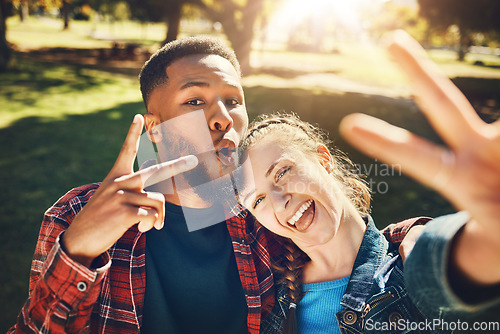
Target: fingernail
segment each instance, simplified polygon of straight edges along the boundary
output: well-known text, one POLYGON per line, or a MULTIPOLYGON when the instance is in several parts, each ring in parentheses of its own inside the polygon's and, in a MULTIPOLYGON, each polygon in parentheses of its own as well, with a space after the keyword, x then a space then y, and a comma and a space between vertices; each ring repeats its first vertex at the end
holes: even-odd
POLYGON ((185 157, 184 161, 187 168, 192 168, 198 165, 198 158, 196 156, 192 155, 185 157))
POLYGON ((139 123, 140 121, 140 119, 141 115, 137 114, 134 116, 133 123, 139 123))

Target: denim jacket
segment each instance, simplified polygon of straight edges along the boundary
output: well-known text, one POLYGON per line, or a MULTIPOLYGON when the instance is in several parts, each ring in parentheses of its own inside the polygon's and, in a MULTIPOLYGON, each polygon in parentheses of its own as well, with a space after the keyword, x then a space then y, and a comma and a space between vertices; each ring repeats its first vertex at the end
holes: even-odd
MULTIPOLYGON (((335 315, 338 321, 341 333, 434 333, 450 333, 457 329, 472 329, 470 322, 457 328, 457 321, 468 320, 471 312, 493 315, 500 315, 500 298, 478 305, 466 305, 451 291, 446 279, 446 266, 449 248, 454 235, 470 219, 466 213, 462 212, 457 214, 441 217, 428 223, 424 232, 418 240, 406 262, 404 267, 396 245, 389 243, 377 229, 372 219, 369 218, 366 231, 357 255, 346 291, 341 301, 342 310, 335 315)), ((280 333, 290 304, 286 286, 281 285, 277 287, 277 300, 271 316, 264 321, 261 333, 280 333)))

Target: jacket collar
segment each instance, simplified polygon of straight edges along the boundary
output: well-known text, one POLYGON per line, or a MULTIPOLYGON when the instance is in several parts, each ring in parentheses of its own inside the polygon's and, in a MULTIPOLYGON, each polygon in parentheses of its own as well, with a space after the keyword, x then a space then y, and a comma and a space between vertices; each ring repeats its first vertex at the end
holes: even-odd
POLYGON ((372 293, 372 287, 375 282, 374 277, 377 269, 385 257, 389 244, 385 238, 376 227, 372 218, 368 216, 367 228, 357 255, 346 291, 341 301, 342 307, 350 308, 356 311, 361 311, 364 307, 368 298, 372 293))

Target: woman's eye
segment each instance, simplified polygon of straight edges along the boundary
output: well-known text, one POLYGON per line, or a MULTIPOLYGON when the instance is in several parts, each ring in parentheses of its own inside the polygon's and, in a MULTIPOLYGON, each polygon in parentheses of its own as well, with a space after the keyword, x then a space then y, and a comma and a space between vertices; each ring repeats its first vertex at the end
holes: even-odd
POLYGON ((263 201, 264 197, 262 196, 260 197, 258 197, 255 201, 253 205, 253 209, 257 209, 255 208, 263 201))
POLYGON ((194 99, 187 101, 186 104, 196 106, 202 105, 204 102, 203 100, 199 99, 194 99))
POLYGON ((287 166, 287 167, 282 168, 279 170, 278 171, 275 177, 275 182, 278 182, 285 174, 286 173, 290 170, 291 167, 287 166))

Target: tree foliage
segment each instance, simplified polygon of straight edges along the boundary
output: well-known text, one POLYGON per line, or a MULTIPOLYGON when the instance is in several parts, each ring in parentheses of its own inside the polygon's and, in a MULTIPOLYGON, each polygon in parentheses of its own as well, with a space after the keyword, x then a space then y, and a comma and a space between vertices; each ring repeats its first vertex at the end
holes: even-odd
POLYGON ((459 30, 460 36, 459 55, 459 59, 463 60, 468 45, 470 40, 470 34, 476 32, 483 32, 496 31, 500 30, 500 21, 498 18, 500 11, 500 1, 496 0, 418 0, 420 7, 420 15, 428 20, 431 27, 439 31, 444 31, 454 24, 459 30))
POLYGON ((207 18, 213 22, 219 22, 222 26, 224 32, 236 53, 241 64, 243 72, 248 71, 250 67, 250 56, 251 46, 254 36, 254 25, 257 18, 261 11, 264 0, 127 0, 130 6, 133 18, 143 21, 152 21, 157 22, 166 21, 168 27, 165 42, 173 40, 177 38, 183 6, 189 4, 199 7, 205 14, 207 18))
POLYGON ((468 0, 419 0, 420 10, 420 15, 426 18, 433 27, 439 28, 444 30, 451 25, 456 25, 464 29, 472 31, 484 31, 500 29, 500 20, 497 19, 500 12, 500 2, 497 0, 476 0, 472 1, 468 0))
POLYGON ((151 21, 154 22, 166 22, 167 28, 167 33, 164 42, 168 42, 176 39, 179 32, 183 6, 187 4, 191 4, 197 2, 197 0, 127 0, 127 1, 131 8, 132 18, 145 22, 151 21))

